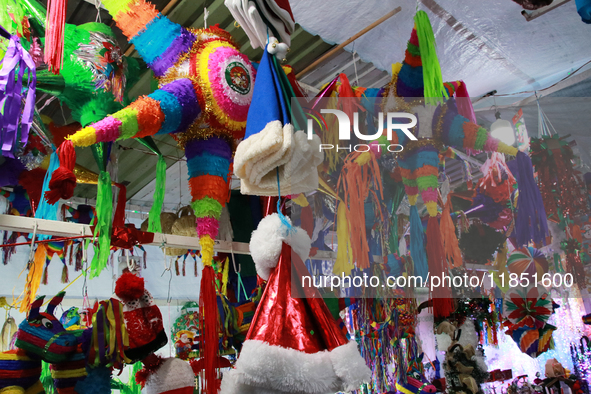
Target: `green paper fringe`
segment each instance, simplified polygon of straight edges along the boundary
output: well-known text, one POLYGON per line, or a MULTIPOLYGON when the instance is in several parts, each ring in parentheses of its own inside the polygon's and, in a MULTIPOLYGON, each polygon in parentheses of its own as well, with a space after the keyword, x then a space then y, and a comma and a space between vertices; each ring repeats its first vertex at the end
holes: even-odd
POLYGON ((209 197, 204 197, 203 199, 191 202, 191 205, 197 218, 209 217, 213 217, 219 219, 223 208, 221 204, 217 201, 209 197))
POLYGON ((24 12, 17 0, 0 0, 0 23, 9 33, 13 35, 17 33, 17 32, 22 35, 23 34, 23 30, 21 22, 24 16, 24 12), (18 23, 15 23, 9 14, 13 14, 15 18, 18 23))
POLYGON ((161 225, 161 215, 164 198, 165 187, 166 183, 166 172, 167 166, 163 156, 159 154, 156 170, 155 192, 152 206, 149 213, 149 222, 148 231, 160 233, 162 232, 161 225))
POLYGON ((95 252, 90 269, 90 279, 99 276, 101 272, 107 265, 110 253, 112 217, 113 209, 113 198, 110 174, 105 171, 101 171, 99 176, 96 209, 97 224, 95 228, 95 238, 98 234, 98 246, 95 246, 95 252))
POLYGON ((41 361, 42 365, 42 370, 41 372, 40 381, 45 390, 45 394, 56 394, 56 391, 54 385, 53 379, 51 375, 50 367, 49 363, 45 362, 46 361, 41 361))
POLYGON ((442 78, 441 69, 437 56, 434 34, 427 14, 423 11, 418 11, 414 18, 417 35, 419 42, 420 51, 423 70, 424 94, 427 104, 436 105, 442 102, 441 98, 448 98, 449 97, 444 87, 442 78))
POLYGON ((72 117, 84 127, 97 122, 123 108, 121 104, 115 101, 113 94, 109 92, 102 92, 89 97, 89 96, 85 94, 83 99, 74 104, 70 104, 75 90, 68 90, 64 98, 64 100, 68 106, 72 109, 72 117))

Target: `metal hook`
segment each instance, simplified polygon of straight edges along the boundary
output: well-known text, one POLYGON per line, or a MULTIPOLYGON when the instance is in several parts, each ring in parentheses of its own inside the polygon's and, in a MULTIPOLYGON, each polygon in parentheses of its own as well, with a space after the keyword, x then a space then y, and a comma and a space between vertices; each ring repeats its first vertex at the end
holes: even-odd
POLYGON ((33 251, 37 233, 38 226, 38 222, 36 220, 34 223, 33 235, 31 240, 31 244, 29 258, 29 263, 32 263, 34 255, 34 251, 33 251))
POLYGON ((235 256, 233 250, 233 241, 231 244, 231 251, 232 261, 233 267, 235 272, 239 274, 241 271, 241 267, 239 263, 238 265, 239 269, 236 268, 236 263, 235 256))

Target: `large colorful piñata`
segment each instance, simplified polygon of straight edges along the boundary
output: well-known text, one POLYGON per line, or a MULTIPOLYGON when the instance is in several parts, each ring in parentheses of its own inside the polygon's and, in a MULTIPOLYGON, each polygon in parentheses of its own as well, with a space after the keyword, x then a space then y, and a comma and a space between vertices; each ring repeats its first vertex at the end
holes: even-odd
MULTIPOLYGON (((152 4, 143 0, 107 0, 102 3, 159 80, 159 89, 149 95, 141 97, 130 105, 98 122, 90 125, 71 136, 60 148, 61 167, 55 172, 69 174, 71 169, 62 165, 68 162, 67 156, 75 156, 73 146, 88 146, 98 143, 170 133, 185 150, 189 171, 189 181, 198 234, 202 248, 202 260, 205 266, 202 278, 200 303, 207 305, 202 312, 207 328, 204 333, 206 363, 211 360, 211 365, 205 368, 207 390, 215 390, 214 366, 217 341, 215 306, 214 273, 211 266, 214 250, 214 241, 218 232, 218 220, 229 195, 229 181, 230 165, 235 139, 243 137, 254 80, 254 70, 248 58, 240 52, 229 33, 215 26, 205 29, 188 29, 174 23, 158 12, 152 4)), ((68 190, 64 182, 52 181, 51 190, 68 190)), ((71 193, 65 192, 61 197, 68 197, 71 193)))
MULTIPOLYGON (((469 120, 473 115, 467 102, 468 98, 458 99, 449 96, 460 96, 456 90, 462 87, 463 83, 449 83, 444 85, 436 52, 434 36, 427 14, 420 10, 415 17, 415 25, 408 43, 404 63, 393 66, 393 79, 384 92, 383 112, 406 112, 416 115, 418 123, 413 129, 415 140, 401 132, 393 133, 391 144, 405 145, 399 161, 402 177, 411 207, 411 253, 415 266, 415 273, 426 277, 428 270, 431 274, 438 275, 447 270, 447 261, 437 217, 438 179, 439 151, 446 145, 476 151, 499 152, 517 156, 517 149, 507 145, 492 137, 486 129, 469 120), (429 213, 429 219, 426 235, 427 253, 425 253, 423 229, 416 205, 419 193, 429 213)), ((441 303, 442 308, 435 308, 435 312, 443 316, 451 311, 448 303, 441 303)), ((434 295, 436 299, 447 298, 450 293, 442 291, 434 295)))

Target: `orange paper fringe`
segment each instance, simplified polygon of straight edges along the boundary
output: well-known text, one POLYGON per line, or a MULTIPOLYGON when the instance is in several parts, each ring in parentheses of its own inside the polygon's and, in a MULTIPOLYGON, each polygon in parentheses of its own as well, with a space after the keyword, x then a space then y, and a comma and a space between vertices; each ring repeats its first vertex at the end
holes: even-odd
POLYGON ((445 205, 442 214, 440 225, 440 231, 442 236, 444 252, 448 265, 452 267, 460 267, 462 264, 462 255, 459 247, 455 229, 450 213, 451 202, 451 198, 448 197, 447 203, 445 205))
POLYGON ((133 138, 140 138, 156 134, 160 129, 165 119, 165 116, 160 107, 159 103, 153 98, 147 96, 143 96, 128 106, 128 108, 137 110, 138 133, 133 138))
POLYGON ((211 175, 203 175, 189 179, 189 186, 193 202, 207 197, 214 199, 224 206, 228 198, 229 190, 227 182, 222 177, 211 175))
POLYGON ((143 0, 138 0, 131 6, 129 11, 125 12, 122 11, 117 14, 115 18, 117 25, 122 31, 125 36, 130 40, 136 36, 142 29, 145 29, 146 25, 154 19, 158 15, 158 11, 156 10, 154 5, 143 0))
MULTIPOLYGON (((349 222, 349 226, 351 245, 353 253, 353 258, 358 268, 363 269, 369 268, 369 247, 367 241, 365 222, 365 202, 371 193, 374 201, 378 201, 376 190, 378 191, 381 199, 383 199, 383 191, 379 167, 374 155, 369 153, 364 153, 370 156, 370 160, 365 165, 360 165, 356 161, 363 153, 356 153, 349 154, 346 159, 337 186, 340 190, 342 184, 344 195, 344 203, 347 208, 347 218, 349 222)), ((379 211, 379 220, 384 221, 379 211)))
POLYGON ((24 299, 21 301, 19 312, 22 313, 28 311, 30 305, 36 297, 42 278, 44 271, 44 267, 46 256, 46 251, 45 244, 37 244, 37 249, 35 252, 32 264, 29 264, 24 293, 25 293, 24 299))

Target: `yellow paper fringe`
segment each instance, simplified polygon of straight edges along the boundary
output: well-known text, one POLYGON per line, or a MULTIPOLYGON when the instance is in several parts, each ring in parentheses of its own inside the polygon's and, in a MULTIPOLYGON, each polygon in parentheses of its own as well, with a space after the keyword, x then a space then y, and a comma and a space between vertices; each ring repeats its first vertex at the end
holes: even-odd
POLYGON ((30 305, 36 297, 41 281, 43 273, 46 255, 46 249, 44 244, 38 244, 34 257, 33 262, 29 267, 29 271, 27 275, 25 289, 25 296, 20 305, 19 312, 23 313, 28 311, 30 305))
MULTIPOLYGON (((325 119, 328 126, 328 130, 326 130, 321 134, 322 144, 329 144, 333 146, 338 146, 339 142, 339 137, 338 122, 336 116, 332 114, 326 114, 325 119)), ((333 171, 336 170, 338 159, 338 153, 336 149, 329 149, 324 152, 326 160, 329 166, 329 170, 333 171)), ((335 90, 327 101, 327 109, 337 109, 338 98, 335 90)))
POLYGON ((334 275, 341 275, 341 273, 347 276, 351 274, 351 270, 355 267, 351 261, 351 257, 353 253, 350 239, 349 224, 347 220, 347 209, 345 204, 339 203, 337 211, 337 241, 338 243, 337 256, 333 270, 334 275))
POLYGON ((507 269, 507 260, 508 248, 506 240, 501 249, 497 252, 496 261, 496 270, 490 271, 493 276, 494 281, 504 294, 509 289, 508 280, 502 281, 500 280, 500 276, 504 274, 506 279, 509 277, 509 273, 507 269))
POLYGON ((94 127, 90 126, 84 128, 72 135, 66 138, 72 141, 73 145, 79 147, 85 147, 90 146, 96 143, 96 134, 97 132, 94 127))
POLYGON ((135 0, 101 0, 102 5, 107 9, 111 16, 115 16, 121 12, 126 12, 130 10, 131 5, 137 1, 135 0))
POLYGON ((229 266, 230 266, 228 257, 224 262, 224 264, 222 274, 222 284, 221 293, 226 296, 227 294, 227 288, 229 276, 229 266))
POLYGON ((437 207, 437 202, 433 201, 427 201, 429 202, 425 202, 425 205, 429 214, 430 217, 436 217, 438 212, 437 207))
POLYGON ((372 154, 368 152, 362 152, 355 160, 355 162, 361 166, 362 166, 368 163, 372 158, 372 154))
POLYGON ((510 146, 500 141, 499 140, 497 151, 500 153, 508 154, 509 155, 516 156, 518 152, 518 149, 512 146, 510 146))
POLYGON ((306 207, 309 206, 309 202, 308 201, 303 193, 301 193, 294 199, 292 199, 293 202, 302 207, 306 207))
POLYGON ((200 238, 199 242, 201 246, 201 259, 204 266, 211 266, 213 261, 214 247, 214 241, 208 234, 200 238))

